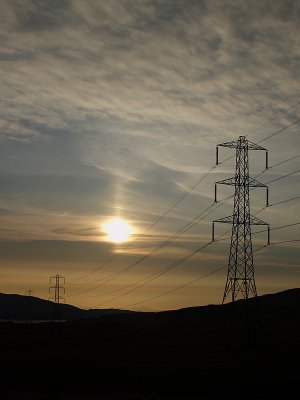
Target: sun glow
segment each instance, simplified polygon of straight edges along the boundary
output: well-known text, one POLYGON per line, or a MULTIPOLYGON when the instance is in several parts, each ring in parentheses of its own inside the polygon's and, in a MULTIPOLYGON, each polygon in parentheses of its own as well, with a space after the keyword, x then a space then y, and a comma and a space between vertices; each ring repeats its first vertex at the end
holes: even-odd
POLYGON ((107 235, 107 240, 117 243, 120 243, 128 241, 130 236, 133 232, 133 228, 124 220, 120 219, 115 219, 108 221, 104 226, 104 231, 107 235))

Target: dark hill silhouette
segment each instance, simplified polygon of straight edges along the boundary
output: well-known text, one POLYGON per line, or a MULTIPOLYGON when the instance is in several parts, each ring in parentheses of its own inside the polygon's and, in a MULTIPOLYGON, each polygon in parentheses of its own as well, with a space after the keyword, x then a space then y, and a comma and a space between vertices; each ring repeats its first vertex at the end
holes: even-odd
MULTIPOLYGON (((128 310, 116 309, 82 309, 69 304, 59 304, 61 319, 69 321, 74 320, 99 318, 107 315, 126 314, 125 316, 119 316, 119 320, 128 320, 128 313, 135 314, 138 319, 142 314, 146 319, 151 319, 162 320, 165 324, 173 321, 195 323, 199 324, 200 322, 216 320, 216 316, 220 311, 220 305, 211 305, 185 308, 174 310, 155 312, 136 312, 128 310)), ((43 321, 49 321, 53 319, 53 312, 54 302, 36 297, 30 297, 17 294, 8 294, 0 293, 0 320, 5 321, 25 321, 27 316, 28 306, 28 301, 30 301, 30 314, 32 320, 43 321)), ((293 314, 295 316, 299 313, 298 306, 300 295, 300 289, 296 288, 272 294, 263 295, 258 297, 260 310, 264 313, 264 319, 274 319, 280 313, 282 318, 291 319, 293 314)), ((242 312, 244 300, 240 300, 236 303, 237 313, 242 312)), ((254 299, 250 299, 251 307, 254 307, 254 299)), ((222 308, 230 307, 229 303, 222 308)))
POLYGON ((62 320, 70 320, 90 318, 96 318, 107 314, 122 313, 128 313, 131 311, 112 309, 88 309, 90 310, 81 309, 72 305, 66 304, 62 304, 56 305, 51 301, 46 300, 32 296, 31 297, 15 294, 6 294, 0 293, 0 320, 13 321, 26 321, 29 316, 32 321, 48 321, 53 319, 54 313, 54 306, 59 307, 59 313, 62 320), (28 312, 30 306, 30 316, 28 312))
MULTIPOLYGON (((293 289, 261 296, 258 300, 262 323, 254 336, 251 330, 241 330, 239 323, 245 319, 245 301, 237 301, 234 319, 238 328, 228 341, 220 323, 222 315, 230 309, 231 305, 212 305, 160 312, 147 312, 107 313, 97 318, 72 319, 59 323, 47 322, 40 324, 30 324, 7 322, 0 323, 1 385, 2 399, 13 399, 98 400, 142 400, 257 399, 298 398, 300 347, 300 313, 299 309, 300 289, 293 289)), ((249 309, 254 311, 256 304, 255 299, 250 299, 249 309)))

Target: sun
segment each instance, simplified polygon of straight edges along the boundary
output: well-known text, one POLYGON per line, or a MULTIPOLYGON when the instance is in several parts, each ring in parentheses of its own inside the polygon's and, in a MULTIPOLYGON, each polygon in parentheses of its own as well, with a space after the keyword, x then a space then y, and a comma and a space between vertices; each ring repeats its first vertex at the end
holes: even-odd
POLYGON ((122 243, 128 241, 130 236, 133 232, 133 229, 125 220, 121 219, 115 219, 108 221, 104 226, 104 231, 107 235, 107 239, 115 243, 122 243))

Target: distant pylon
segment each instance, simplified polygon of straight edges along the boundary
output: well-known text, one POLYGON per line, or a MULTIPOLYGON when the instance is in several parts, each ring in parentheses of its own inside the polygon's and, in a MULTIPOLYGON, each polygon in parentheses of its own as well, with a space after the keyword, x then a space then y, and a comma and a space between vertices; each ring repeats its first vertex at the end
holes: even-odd
POLYGON ((227 276, 222 304, 228 301, 234 302, 239 299, 243 299, 247 300, 251 297, 257 297, 257 292, 254 271, 253 254, 251 232, 251 225, 268 225, 268 245, 270 240, 270 232, 269 225, 265 222, 251 215, 250 208, 249 187, 265 187, 267 191, 267 199, 266 206, 268 206, 268 187, 249 176, 249 165, 248 150, 262 150, 266 152, 266 169, 268 169, 268 154, 266 149, 258 145, 247 140, 245 136, 240 136, 238 140, 217 145, 216 154, 216 163, 218 164, 218 146, 236 148, 236 164, 235 177, 216 182, 215 187, 215 200, 217 203, 217 184, 230 185, 235 186, 233 215, 213 221, 213 242, 214 240, 214 223, 216 222, 232 224, 231 242, 230 246, 227 276))
POLYGON ((26 302, 26 309, 25 318, 25 322, 30 323, 32 323, 32 319, 31 304, 32 297, 34 296, 34 292, 31 290, 27 290, 26 292, 25 290, 26 302))
POLYGON ((49 289, 49 294, 53 293, 54 290, 54 295, 49 298, 49 300, 54 300, 53 305, 53 318, 54 322, 55 320, 59 321, 61 320, 60 303, 65 301, 66 300, 62 297, 60 292, 63 291, 63 293, 65 293, 65 289, 64 287, 60 285, 60 283, 61 279, 65 285, 65 277, 61 276, 58 273, 57 275, 50 277, 50 283, 55 282, 55 286, 51 286, 49 289))

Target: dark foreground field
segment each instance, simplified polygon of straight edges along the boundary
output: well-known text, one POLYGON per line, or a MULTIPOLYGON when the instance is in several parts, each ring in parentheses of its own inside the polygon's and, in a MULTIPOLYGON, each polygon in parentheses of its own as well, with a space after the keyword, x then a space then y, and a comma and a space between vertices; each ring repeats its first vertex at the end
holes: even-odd
MULTIPOLYGON (((131 313, 113 314, 95 318, 56 323, 25 324, 6 322, 0 323, 1 355, 1 399, 43 400, 60 399, 146 400, 173 399, 290 399, 299 397, 300 335, 300 288, 260 297, 261 324, 258 332, 241 330, 237 325, 244 324, 244 306, 240 302, 236 308, 234 328, 230 337, 224 335, 222 316, 230 307, 210 306, 192 308, 160 313, 131 313)), ((250 315, 255 305, 252 300, 250 315)))

